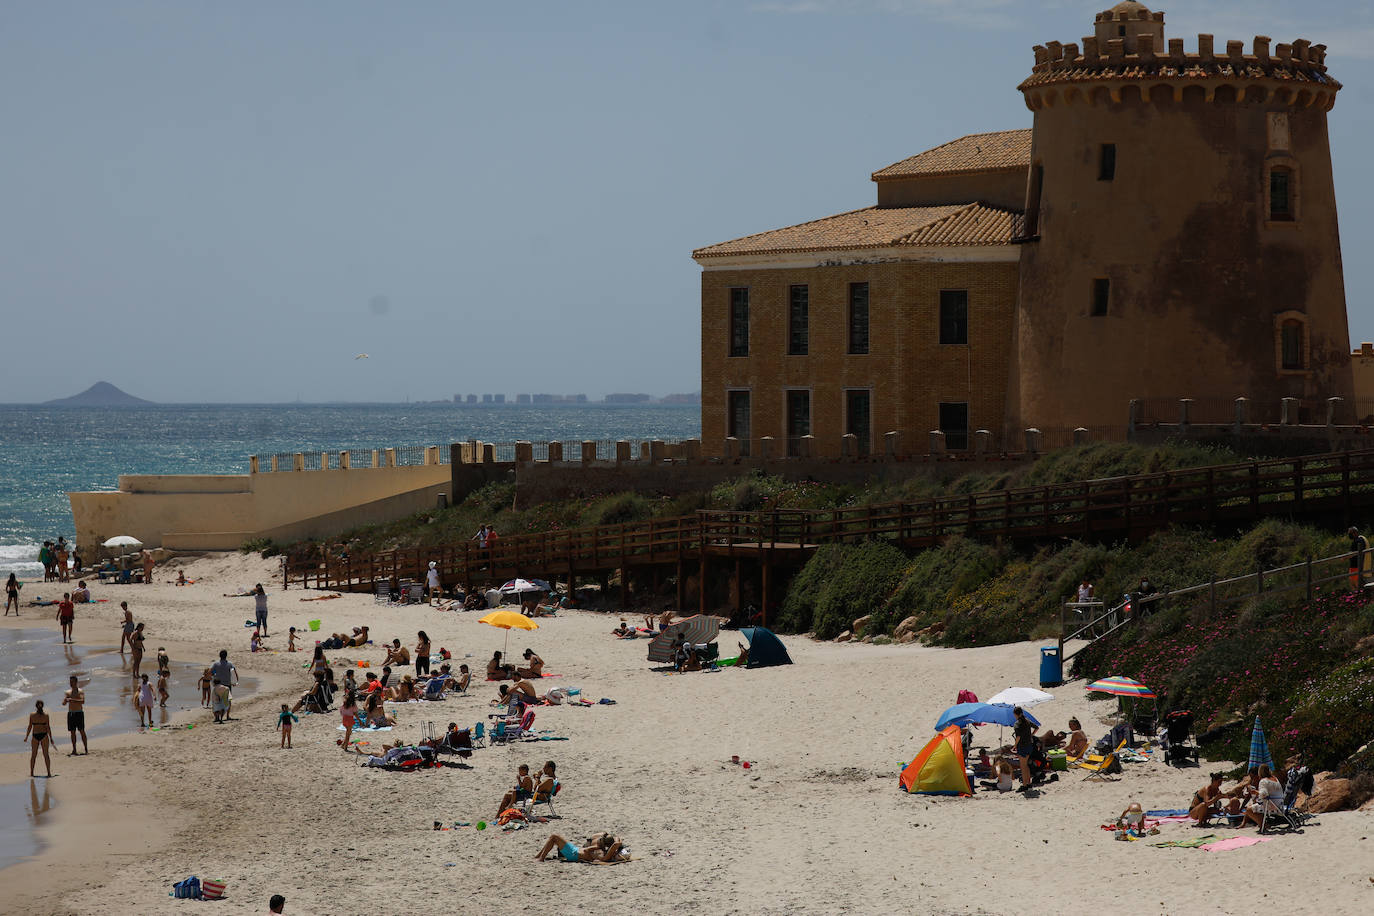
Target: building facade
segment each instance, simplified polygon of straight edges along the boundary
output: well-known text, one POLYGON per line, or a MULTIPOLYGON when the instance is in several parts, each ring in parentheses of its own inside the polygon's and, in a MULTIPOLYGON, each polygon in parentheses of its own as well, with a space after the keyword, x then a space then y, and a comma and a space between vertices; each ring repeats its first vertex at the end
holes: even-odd
POLYGON ((904 452, 925 452, 928 430, 941 430, 951 451, 969 447, 972 430, 987 429, 1008 446, 1027 425, 1056 430, 1123 425, 1130 398, 1246 398, 1256 403, 1352 396, 1352 375, 1326 117, 1341 86, 1326 73, 1324 45, 1229 42, 1219 55, 1211 35, 1199 35, 1196 53, 1163 36, 1164 15, 1128 1, 1098 15, 1093 35, 1078 44, 1036 46, 1032 75, 1019 86, 1034 117, 1033 129, 966 136, 875 172, 877 205, 696 250, 702 273, 702 447, 718 454, 732 436, 743 451, 767 435, 795 453, 806 435, 819 455, 840 455, 845 433, 859 452, 876 448, 884 432, 898 430, 904 452))

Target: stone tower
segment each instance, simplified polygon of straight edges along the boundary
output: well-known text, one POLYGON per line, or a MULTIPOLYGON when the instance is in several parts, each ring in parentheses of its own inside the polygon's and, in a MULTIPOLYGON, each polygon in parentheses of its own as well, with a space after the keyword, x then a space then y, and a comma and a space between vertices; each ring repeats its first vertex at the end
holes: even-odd
POLYGON ((1340 85, 1326 73, 1325 47, 1302 40, 1272 46, 1270 37, 1255 37, 1251 46, 1231 40, 1219 51, 1210 35, 1199 35, 1196 50, 1186 51, 1182 39, 1164 40, 1164 15, 1132 1, 1096 15, 1095 34, 1078 43, 1037 45, 1032 75, 1020 85, 1034 122, 1008 410, 1008 430, 1123 424, 1130 398, 1251 399, 1257 414, 1276 408, 1280 398, 1353 397, 1347 319, 1327 124, 1340 85))

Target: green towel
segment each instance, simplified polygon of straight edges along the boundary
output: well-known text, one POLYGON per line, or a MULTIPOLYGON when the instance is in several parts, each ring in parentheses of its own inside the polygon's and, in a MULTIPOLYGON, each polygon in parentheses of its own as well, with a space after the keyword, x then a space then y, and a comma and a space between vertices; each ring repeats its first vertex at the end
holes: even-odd
POLYGON ((1155 847, 1192 848, 1196 848, 1206 844, 1217 840, 1218 836, 1210 834, 1185 840, 1174 840, 1149 844, 1155 847))

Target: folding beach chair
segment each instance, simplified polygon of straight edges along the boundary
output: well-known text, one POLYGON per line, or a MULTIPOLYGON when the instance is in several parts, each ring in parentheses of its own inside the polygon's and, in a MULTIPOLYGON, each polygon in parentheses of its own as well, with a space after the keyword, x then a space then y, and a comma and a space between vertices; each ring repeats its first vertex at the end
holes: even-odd
POLYGON ((385 580, 375 580, 374 585, 375 590, 374 597, 374 603, 379 604, 386 604, 390 603, 390 594, 389 583, 385 580))
POLYGON ((1307 767, 1296 767, 1289 773, 1282 802, 1278 803, 1267 799, 1262 810, 1261 824, 1259 830, 1261 834, 1273 829, 1279 829, 1288 832, 1301 832, 1303 826, 1314 816, 1297 808, 1297 796, 1304 786, 1310 791, 1312 781, 1310 771, 1307 767))
POLYGON ((534 709, 527 709, 518 722, 512 722, 506 719, 497 719, 489 736, 490 744, 505 743, 521 739, 531 732, 532 727, 535 717, 534 709))
POLYGON ((481 746, 486 747, 487 743, 485 731, 485 724, 481 722, 477 722, 473 727, 471 731, 471 740, 473 748, 481 746))
POLYGON ((559 817, 556 812, 554 805, 554 799, 561 790, 561 782, 555 779, 551 790, 546 792, 537 790, 525 800, 523 810, 528 815, 532 815, 536 806, 543 804, 548 808, 549 816, 555 818, 559 817))
POLYGON ((424 585, 417 583, 413 583, 406 588, 406 603, 415 604, 423 603, 424 599, 424 585))
POLYGON ((423 699, 432 701, 444 699, 444 685, 447 679, 443 674, 435 674, 430 677, 426 684, 423 694, 423 699))
POLYGON ((1123 741, 1118 747, 1094 763, 1091 758, 1085 758, 1076 763, 1075 766, 1086 771, 1085 780, 1092 779, 1100 779, 1104 781, 1115 781, 1109 778, 1110 773, 1120 772, 1120 766, 1116 756, 1125 746, 1127 742, 1123 741))

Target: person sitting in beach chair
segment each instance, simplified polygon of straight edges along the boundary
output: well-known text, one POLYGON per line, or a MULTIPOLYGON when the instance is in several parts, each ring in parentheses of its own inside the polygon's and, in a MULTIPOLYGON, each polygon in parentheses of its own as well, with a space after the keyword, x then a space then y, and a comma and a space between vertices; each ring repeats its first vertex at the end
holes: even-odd
POLYGON ((388 699, 398 702, 406 702, 420 698, 413 678, 409 675, 404 675, 399 683, 386 689, 388 699))
POLYGON ((520 764, 517 771, 515 783, 513 787, 503 795, 497 809, 498 816, 517 802, 532 797, 535 786, 535 782, 530 774, 528 764, 520 764))
POLYGON ((1258 773, 1258 783, 1255 797, 1246 807, 1242 826, 1253 824, 1258 827, 1262 827, 1267 813, 1272 810, 1281 810, 1284 799, 1284 788, 1274 775, 1268 765, 1260 765, 1258 773))
POLYGON ((530 814, 536 806, 543 804, 547 806, 550 816, 558 817, 554 807, 554 799, 561 789, 561 784, 556 775, 556 762, 550 759, 544 765, 540 773, 535 779, 534 789, 525 806, 526 814, 530 814))
POLYGON ((422 699, 430 701, 438 701, 444 699, 444 692, 447 684, 450 679, 442 673, 431 677, 425 684, 422 696, 422 699))
POLYGON ((1066 758, 1071 761, 1079 759, 1086 753, 1089 742, 1077 717, 1069 719, 1069 735, 1065 748, 1066 758))
POLYGON ((1280 826, 1289 831, 1298 831, 1313 816, 1298 809, 1297 800, 1299 793, 1310 795, 1313 788, 1314 779, 1309 769, 1298 761, 1289 759, 1284 795, 1281 802, 1267 806, 1260 827, 1260 833, 1264 833, 1274 827, 1280 826))
POLYGON ((321 713, 329 711, 329 696, 323 672, 317 672, 315 684, 300 698, 291 711, 297 712, 303 709, 312 713, 321 713))

